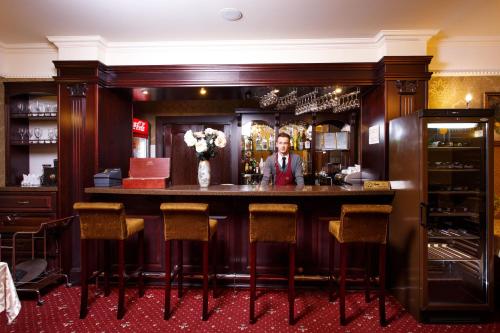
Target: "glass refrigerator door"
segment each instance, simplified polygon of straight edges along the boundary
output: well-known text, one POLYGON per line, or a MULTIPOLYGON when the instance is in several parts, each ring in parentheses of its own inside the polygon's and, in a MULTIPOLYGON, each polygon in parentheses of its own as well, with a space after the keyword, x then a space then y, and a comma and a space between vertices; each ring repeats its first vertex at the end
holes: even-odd
POLYGON ((486 265, 487 198, 486 194, 487 186, 486 162, 487 152, 486 142, 487 124, 479 122, 459 123, 434 122, 427 122, 427 188, 428 198, 427 221, 427 287, 428 305, 459 304, 483 304, 487 302, 486 265))

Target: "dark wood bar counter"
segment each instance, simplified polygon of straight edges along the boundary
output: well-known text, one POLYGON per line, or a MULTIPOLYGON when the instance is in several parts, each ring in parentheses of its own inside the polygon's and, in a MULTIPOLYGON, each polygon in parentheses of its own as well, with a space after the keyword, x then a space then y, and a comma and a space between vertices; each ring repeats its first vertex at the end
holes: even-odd
MULTIPOLYGON (((124 189, 120 187, 87 187, 85 191, 92 201, 121 202, 125 204, 127 215, 145 218, 146 258, 146 270, 154 275, 164 271, 164 257, 163 225, 159 207, 162 202, 205 202, 209 204, 211 216, 219 219, 218 232, 218 274, 231 280, 235 276, 248 274, 248 205, 253 202, 271 202, 294 203, 299 206, 299 215, 297 227, 297 275, 314 279, 322 279, 328 272, 328 221, 339 216, 340 206, 347 203, 391 203, 394 195, 394 191, 368 191, 359 186, 299 186, 265 187, 254 185, 217 185, 203 189, 195 185, 178 185, 163 189, 124 189)), ((258 249, 257 259, 259 272, 264 273, 287 272, 287 248, 278 244, 265 244, 258 249)), ((184 262, 187 270, 200 271, 201 257, 201 249, 195 244, 184 244, 184 262)), ((353 257, 348 261, 362 268, 363 248, 358 251, 351 251, 353 257)), ((130 253, 133 259, 134 253, 130 253)))
POLYGON ((93 187, 85 189, 85 193, 92 194, 116 194, 139 195, 149 195, 202 196, 233 196, 256 197, 319 197, 344 196, 394 196, 394 190, 382 191, 364 190, 361 185, 325 186, 281 186, 277 187, 254 185, 217 185, 206 188, 201 188, 196 185, 176 185, 165 189, 124 189, 120 186, 116 187, 93 187))

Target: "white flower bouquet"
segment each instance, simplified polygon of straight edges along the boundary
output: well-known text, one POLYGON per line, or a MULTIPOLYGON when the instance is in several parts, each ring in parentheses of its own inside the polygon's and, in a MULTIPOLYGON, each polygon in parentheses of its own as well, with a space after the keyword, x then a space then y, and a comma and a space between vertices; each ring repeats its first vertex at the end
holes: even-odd
POLYGON ((211 158, 215 157, 216 153, 216 148, 223 148, 226 146, 227 142, 224 132, 220 131, 210 128, 206 128, 204 131, 194 132, 190 130, 187 131, 184 136, 184 140, 188 147, 194 147, 199 161, 209 160, 211 158))

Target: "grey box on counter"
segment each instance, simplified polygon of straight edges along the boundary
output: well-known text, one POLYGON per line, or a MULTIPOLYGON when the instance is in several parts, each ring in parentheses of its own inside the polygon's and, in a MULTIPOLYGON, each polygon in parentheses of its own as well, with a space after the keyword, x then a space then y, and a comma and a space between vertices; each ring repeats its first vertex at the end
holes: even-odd
POLYGON ((97 187, 106 187, 117 186, 122 185, 122 178, 121 169, 117 168, 114 168, 110 169, 106 169, 102 172, 94 175, 94 186, 97 187))

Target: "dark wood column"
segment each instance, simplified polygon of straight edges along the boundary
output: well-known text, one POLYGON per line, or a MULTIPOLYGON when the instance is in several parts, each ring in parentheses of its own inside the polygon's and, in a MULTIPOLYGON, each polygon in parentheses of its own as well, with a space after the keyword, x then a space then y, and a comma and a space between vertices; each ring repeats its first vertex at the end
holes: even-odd
MULTIPOLYGON (((68 66, 64 63, 55 62, 58 74, 55 78, 58 88, 59 122, 58 126, 59 144, 59 175, 58 216, 68 216, 73 214, 72 203, 84 199, 84 188, 93 185, 91 181, 96 169, 97 157, 96 145, 97 139, 97 123, 96 119, 97 109, 97 97, 98 85, 97 68, 101 65, 97 62, 87 62, 77 67, 68 66)), ((79 223, 74 223, 71 228, 71 236, 65 237, 63 247, 64 266, 67 271, 71 266, 72 279, 75 280, 75 267, 79 267, 79 223)))
POLYGON ((387 179, 388 173, 388 143, 387 139, 389 133, 388 122, 392 119, 414 112, 428 106, 428 82, 432 73, 428 71, 428 66, 431 60, 432 56, 406 57, 399 57, 390 56, 382 59, 378 64, 377 74, 378 78, 376 87, 364 96, 363 101, 361 120, 361 159, 362 167, 367 177, 378 179, 387 179), (379 143, 369 145, 369 128, 378 125, 380 129, 379 138, 379 143))

